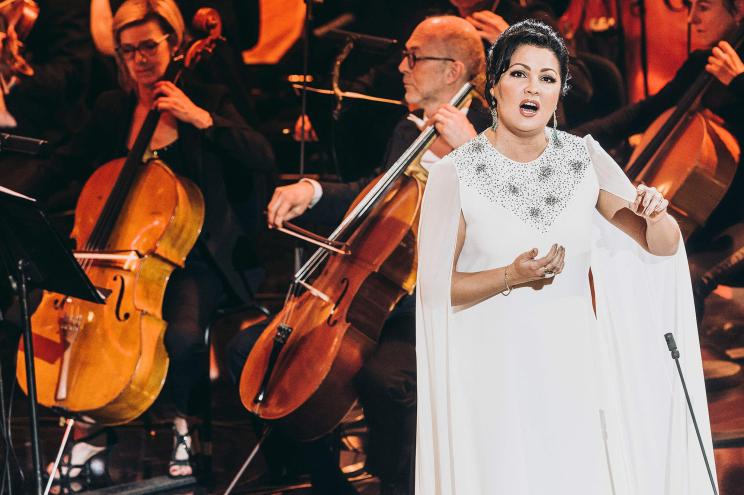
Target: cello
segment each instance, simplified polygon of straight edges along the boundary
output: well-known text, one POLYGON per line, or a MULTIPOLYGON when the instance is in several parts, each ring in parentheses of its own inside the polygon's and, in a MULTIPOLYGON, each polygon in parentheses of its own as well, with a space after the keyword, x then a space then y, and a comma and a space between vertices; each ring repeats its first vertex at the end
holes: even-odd
MULTIPOLYGON (((76 243, 76 257, 95 286, 108 295, 105 305, 94 304, 46 291, 32 319, 38 399, 39 403, 102 425, 122 424, 136 418, 154 402, 163 386, 168 366, 168 358, 163 341, 166 324, 161 315, 167 280, 175 268, 183 266, 201 231, 204 215, 204 200, 198 187, 188 179, 177 176, 160 160, 143 158, 160 119, 160 113, 154 108, 147 115, 126 158, 115 159, 99 167, 87 181, 78 200, 72 237, 76 243)), ((221 23, 213 9, 203 9, 197 20, 210 31, 208 37, 193 44, 186 53, 171 61, 166 77, 178 83, 183 72, 212 50, 221 36, 221 23)), ((22 389, 26 389, 23 344, 19 347, 17 377, 22 389)))
MULTIPOLYGON (((703 71, 685 93, 677 106, 668 110, 656 119, 643 135, 640 143, 633 153, 625 170, 631 180, 655 187, 669 200, 669 210, 677 220, 685 239, 704 224, 725 195, 734 177, 741 153, 739 144, 734 136, 725 128, 721 119, 702 107, 701 100, 715 79, 711 74, 703 71)), ((744 26, 741 26, 728 40, 737 52, 744 44, 744 26)))
MULTIPOLYGON (((242 371, 239 388, 242 403, 251 412, 276 424, 289 435, 299 440, 313 440, 333 430, 357 401, 352 379, 375 348, 384 322, 398 301, 414 289, 417 265, 416 236, 425 172, 417 162, 436 137, 434 127, 428 127, 387 171, 368 185, 356 199, 342 222, 323 245, 296 274, 287 293, 284 307, 263 332, 247 359, 242 371), (311 278, 322 265, 322 270, 315 278, 311 278)), ((466 83, 450 102, 459 109, 471 98, 472 84, 466 83)))

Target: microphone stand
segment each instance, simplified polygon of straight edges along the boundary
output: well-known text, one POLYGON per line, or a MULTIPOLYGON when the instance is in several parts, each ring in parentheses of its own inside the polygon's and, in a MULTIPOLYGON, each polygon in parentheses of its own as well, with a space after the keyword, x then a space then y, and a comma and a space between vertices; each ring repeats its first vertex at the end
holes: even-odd
POLYGON ((682 370, 679 361, 680 353, 677 347, 674 337, 672 333, 666 333, 664 337, 671 355, 675 362, 681 381, 685 395, 689 411, 691 416, 705 464, 714 495, 718 495, 718 493, 715 482, 706 453, 697 422, 682 370))
POLYGON ((352 37, 348 37, 341 51, 337 56, 335 60, 332 72, 332 84, 333 92, 336 98, 336 104, 332 113, 333 119, 336 123, 339 120, 342 107, 343 97, 343 93, 340 88, 340 74, 341 66, 354 47, 354 40, 352 37))

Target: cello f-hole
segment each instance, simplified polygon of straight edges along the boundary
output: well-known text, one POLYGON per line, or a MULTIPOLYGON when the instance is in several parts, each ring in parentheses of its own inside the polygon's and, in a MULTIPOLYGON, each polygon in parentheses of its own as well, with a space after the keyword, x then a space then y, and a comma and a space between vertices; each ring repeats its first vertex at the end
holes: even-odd
POLYGON ((344 277, 341 281, 343 288, 331 311, 328 317, 327 322, 328 326, 335 326, 339 319, 333 317, 335 313, 346 293, 349 287, 349 282, 348 278, 344 277))
POLYGON ((114 282, 118 280, 120 282, 120 286, 115 309, 115 313, 117 320, 121 322, 126 321, 130 318, 130 312, 125 312, 122 316, 121 311, 121 307, 123 299, 125 288, 125 283, 124 278, 120 275, 115 275, 113 278, 114 282))

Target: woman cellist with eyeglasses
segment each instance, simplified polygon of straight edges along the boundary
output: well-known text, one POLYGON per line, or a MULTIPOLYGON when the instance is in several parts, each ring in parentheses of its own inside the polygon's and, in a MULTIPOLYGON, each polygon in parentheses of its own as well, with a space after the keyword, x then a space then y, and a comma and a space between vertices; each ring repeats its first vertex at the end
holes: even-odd
MULTIPOLYGON (((121 89, 104 93, 99 97, 90 121, 70 146, 59 151, 54 162, 59 175, 86 177, 107 161, 126 156, 133 146, 150 109, 158 109, 160 117, 142 159, 144 163, 154 157, 165 163, 176 176, 186 178, 198 187, 204 199, 204 220, 199 239, 189 253, 182 268, 177 268, 168 280, 162 312, 167 325, 164 340, 170 362, 163 395, 172 410, 174 442, 168 474, 173 477, 192 475, 190 417, 198 415, 207 404, 202 394, 209 378, 203 333, 223 297, 244 295, 248 290, 234 285, 236 271, 241 269, 232 254, 241 229, 228 201, 235 195, 229 184, 249 185, 251 174, 273 170, 273 154, 267 141, 242 120, 223 87, 186 82, 183 88, 163 79, 171 61, 184 48, 185 26, 181 13, 173 0, 126 0, 113 16, 113 30, 121 89)), ((94 460, 105 458, 111 442, 107 435, 107 445, 96 445, 102 441, 95 425, 85 426, 78 422, 74 434, 74 441, 54 479, 59 478, 59 490, 84 488, 104 472, 94 467, 94 460)), ((156 198, 161 192, 155 188, 151 192, 156 198)))
MULTIPOLYGON (((725 271, 718 265, 744 247, 744 203, 740 200, 744 185, 744 173, 741 169, 740 149, 744 139, 744 48, 742 41, 744 12, 744 3, 740 0, 696 0, 691 3, 689 19, 694 50, 673 77, 658 93, 604 117, 584 124, 572 131, 580 135, 590 134, 606 147, 614 145, 633 134, 647 130, 639 149, 652 139, 663 119, 662 114, 669 112, 681 101, 693 84, 708 76, 710 80, 697 105, 700 114, 706 119, 703 126, 713 139, 705 139, 709 142, 718 142, 716 149, 718 156, 708 166, 718 176, 725 176, 730 185, 717 206, 711 202, 709 217, 707 211, 697 224, 697 229, 687 241, 698 319, 702 319, 703 301, 719 282, 741 285, 741 264, 728 263, 725 271), (726 154, 726 148, 734 150, 726 154)), ((688 202, 702 206, 708 202, 709 191, 696 182, 688 202)), ((695 147, 691 153, 686 134, 678 141, 684 158, 697 154, 706 155, 695 147)), ((683 164, 674 153, 675 145, 658 153, 683 164)), ((682 215, 693 219, 703 213, 693 210, 682 215)), ((679 170, 667 175, 682 177, 685 166, 681 166, 679 170)), ((626 169, 634 179, 635 175, 630 169, 626 169)))

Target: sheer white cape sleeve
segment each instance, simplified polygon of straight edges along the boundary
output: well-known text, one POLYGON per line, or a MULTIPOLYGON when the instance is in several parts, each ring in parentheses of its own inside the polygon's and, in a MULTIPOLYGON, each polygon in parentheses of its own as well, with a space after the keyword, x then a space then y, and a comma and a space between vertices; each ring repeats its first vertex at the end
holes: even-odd
MULTIPOLYGON (((681 354, 680 363, 685 375, 705 447, 714 473, 713 453, 699 344, 686 254, 682 242, 675 256, 657 257, 649 254, 595 211, 593 225, 592 271, 594 282, 601 362, 606 395, 603 399, 614 493, 618 495, 698 495, 710 492, 710 484, 675 365, 666 346, 664 334, 672 331, 681 354)), ((454 495, 450 406, 450 375, 448 356, 452 311, 450 300, 451 276, 456 238, 461 210, 457 169, 451 158, 446 157, 431 169, 424 196, 419 229, 417 304, 417 422, 416 493, 431 495, 454 495)), ((601 189, 629 201, 635 200, 635 189, 620 168, 595 140, 588 136, 585 141, 601 189)), ((499 443, 496 437, 485 441, 499 443)))

